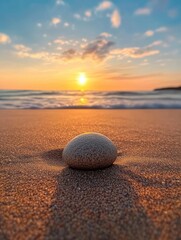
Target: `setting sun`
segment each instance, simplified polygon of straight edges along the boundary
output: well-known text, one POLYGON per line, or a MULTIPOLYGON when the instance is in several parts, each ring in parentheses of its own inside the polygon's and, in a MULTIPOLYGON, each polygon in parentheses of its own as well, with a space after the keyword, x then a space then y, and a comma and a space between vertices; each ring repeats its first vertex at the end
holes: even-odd
POLYGON ((87 77, 86 77, 85 73, 80 73, 78 77, 78 84, 82 86, 84 86, 85 85, 87 81, 87 77))

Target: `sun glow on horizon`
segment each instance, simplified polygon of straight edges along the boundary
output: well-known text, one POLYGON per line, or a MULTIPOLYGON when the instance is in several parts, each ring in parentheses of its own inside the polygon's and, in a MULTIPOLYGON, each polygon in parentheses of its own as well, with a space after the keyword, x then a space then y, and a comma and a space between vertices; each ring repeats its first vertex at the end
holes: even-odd
POLYGON ((81 86, 85 86, 87 82, 87 78, 85 73, 80 73, 78 77, 78 84, 81 86))

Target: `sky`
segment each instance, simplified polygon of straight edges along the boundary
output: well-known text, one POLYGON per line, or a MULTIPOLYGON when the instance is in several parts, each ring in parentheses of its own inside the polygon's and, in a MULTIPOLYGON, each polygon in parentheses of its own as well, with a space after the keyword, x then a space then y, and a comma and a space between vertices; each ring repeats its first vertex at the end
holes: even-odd
POLYGON ((2 0, 0 2, 0 89, 63 90, 79 90, 81 86, 78 83, 79 76, 85 76, 87 81, 83 88, 86 90, 128 90, 132 91, 141 90, 151 90, 158 87, 177 86, 181 85, 181 1, 177 0, 113 0, 111 1, 87 0, 2 0))

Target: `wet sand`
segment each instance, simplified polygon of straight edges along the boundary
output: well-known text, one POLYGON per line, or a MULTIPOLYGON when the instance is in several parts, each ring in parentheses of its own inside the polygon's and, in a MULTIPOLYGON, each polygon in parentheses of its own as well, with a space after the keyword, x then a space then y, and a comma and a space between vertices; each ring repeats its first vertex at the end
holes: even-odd
POLYGON ((1 166, 0 181, 0 239, 103 239, 181 239, 181 124, 181 110, 42 110, 0 110, 0 162, 1 166), (63 162, 61 158, 63 148, 69 140, 78 134, 89 131, 99 132, 108 136, 117 146, 119 154, 118 159, 112 167, 96 171, 81 171, 68 168, 63 162))

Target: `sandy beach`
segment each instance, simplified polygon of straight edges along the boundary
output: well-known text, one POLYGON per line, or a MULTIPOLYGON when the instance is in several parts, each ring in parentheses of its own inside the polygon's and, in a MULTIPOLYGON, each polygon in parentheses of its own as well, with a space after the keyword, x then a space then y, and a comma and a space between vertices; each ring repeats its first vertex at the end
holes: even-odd
POLYGON ((1 165, 0 184, 0 239, 86 239, 101 240, 112 239, 150 239, 177 240, 181 238, 181 136, 181 110, 175 110, 38 110, 0 110, 0 161, 1 165), (94 131, 104 134, 112 140, 118 149, 118 157, 114 165, 106 169, 94 171, 84 171, 69 169, 63 162, 61 158, 63 149, 69 140, 81 133, 94 131))

